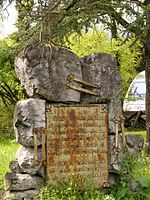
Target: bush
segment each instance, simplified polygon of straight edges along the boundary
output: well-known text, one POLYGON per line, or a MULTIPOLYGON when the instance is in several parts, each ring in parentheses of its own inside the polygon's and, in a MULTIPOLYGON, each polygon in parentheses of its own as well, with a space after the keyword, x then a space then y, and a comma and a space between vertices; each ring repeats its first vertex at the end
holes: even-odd
POLYGON ((39 199, 42 200, 115 200, 112 195, 108 195, 103 192, 100 190, 95 190, 90 188, 90 189, 81 190, 80 188, 76 186, 71 183, 70 183, 60 187, 53 186, 50 184, 49 184, 41 189, 41 191, 39 195, 39 199))
POLYGON ((115 200, 150 200, 150 171, 149 166, 150 162, 150 158, 149 158, 144 155, 142 155, 137 159, 132 155, 131 154, 127 154, 122 164, 120 175, 120 180, 118 180, 118 181, 110 191, 113 196, 114 194, 115 200))

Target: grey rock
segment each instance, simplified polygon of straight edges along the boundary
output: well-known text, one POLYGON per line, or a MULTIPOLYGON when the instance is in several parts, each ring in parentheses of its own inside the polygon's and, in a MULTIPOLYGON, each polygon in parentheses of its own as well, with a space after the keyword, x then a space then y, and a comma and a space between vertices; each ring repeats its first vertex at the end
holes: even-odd
MULTIPOLYGON (((18 77, 21 82, 22 87, 25 89, 27 94, 31 97, 38 98, 42 98, 54 102, 80 102, 80 93, 71 89, 66 89, 67 77, 70 74, 72 74, 79 78, 82 78, 81 67, 79 59, 74 53, 63 48, 59 48, 52 46, 53 47, 48 47, 37 44, 26 48, 24 51, 19 54, 15 60, 15 67, 16 73, 18 77)), ((80 85, 79 83, 74 85, 80 85)))
POLYGON ((27 200, 31 200, 38 199, 36 198, 39 192, 39 190, 27 190, 25 191, 17 191, 9 192, 11 191, 6 191, 4 195, 3 200, 24 200, 22 199, 27 200))
POLYGON ((108 54, 95 53, 88 56, 81 58, 81 62, 82 74, 83 80, 95 84, 99 86, 99 89, 94 89, 89 87, 85 87, 86 89, 90 89, 90 90, 95 92, 100 96, 95 96, 87 94, 82 94, 81 98, 81 102, 84 103, 108 103, 109 115, 109 129, 110 133, 115 131, 114 124, 113 120, 114 116, 119 116, 122 114, 121 97, 121 90, 122 92, 121 83, 121 79, 117 68, 117 64, 113 57, 112 56, 108 54))
POLYGON ((8 171, 5 175, 4 185, 5 191, 9 190, 10 191, 21 191, 33 189, 37 189, 37 190, 41 188, 44 184, 44 179, 38 176, 34 176, 27 174, 17 174, 9 172, 8 171))
POLYGON ((122 162, 124 157, 123 147, 122 142, 122 137, 123 136, 119 135, 118 140, 118 147, 119 148, 115 149, 115 135, 109 135, 109 142, 108 140, 109 144, 109 172, 111 172, 116 173, 120 171, 122 162))
POLYGON ((23 171, 21 171, 21 169, 18 163, 18 161, 14 160, 16 161, 11 161, 9 164, 9 168, 11 172, 16 173, 23 173, 23 171))
POLYGON ((144 140, 142 135, 140 134, 134 135, 136 134, 128 134, 130 135, 126 135, 126 144, 127 152, 128 152, 135 156, 135 157, 139 157, 138 156, 141 152, 143 148, 144 144, 144 140))
POLYGON ((120 178, 119 174, 115 173, 109 173, 109 186, 112 187, 114 186, 119 179, 120 178))
MULTIPOLYGON (((34 149, 31 147, 25 147, 23 146, 19 148, 16 154, 16 155, 18 162, 19 167, 21 172, 24 173, 30 174, 33 175, 38 174, 44 178, 45 177, 44 168, 45 167, 36 167, 34 164, 34 149)), ((38 148, 38 152, 39 152, 38 156, 38 160, 41 161, 41 148, 38 148)))
MULTIPOLYGON (((45 106, 45 100, 35 99, 34 99, 31 98, 26 100, 20 101, 16 104, 14 116, 14 127, 16 135, 16 138, 17 142, 25 146, 34 146, 33 139, 33 129, 35 128, 39 129, 41 128, 45 128, 46 126, 45 106)), ((39 131, 38 133, 38 145, 42 144, 41 143, 41 137, 39 131)))
POLYGON ((135 192, 139 190, 140 188, 140 184, 135 180, 131 180, 131 181, 130 185, 128 182, 128 185, 131 189, 134 193, 135 192))

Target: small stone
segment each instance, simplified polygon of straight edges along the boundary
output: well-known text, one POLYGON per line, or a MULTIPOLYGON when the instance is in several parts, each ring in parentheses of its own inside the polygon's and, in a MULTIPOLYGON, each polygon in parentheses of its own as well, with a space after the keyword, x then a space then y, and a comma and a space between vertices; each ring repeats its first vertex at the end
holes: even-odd
POLYGON ((130 135, 126 135, 126 145, 127 151, 136 157, 138 157, 138 156, 141 152, 143 148, 144 144, 144 139, 142 135, 140 134, 128 134, 130 135))
POLYGON ((109 173, 109 186, 112 187, 113 187, 118 180, 119 179, 119 175, 116 173, 109 173))
POLYGON ((17 161, 11 161, 9 165, 9 170, 10 168, 11 172, 16 173, 21 173, 21 170, 17 161))
POLYGON ((134 192, 138 191, 140 186, 138 182, 134 180, 133 181, 132 179, 130 184, 128 184, 132 191, 134 192))
MULTIPOLYGON (((35 99, 34 99, 31 98, 26 100, 20 101, 16 104, 14 118, 14 130, 15 128, 16 138, 17 142, 25 146, 34 146, 33 137, 33 129, 36 128, 39 130, 41 128, 45 128, 46 127, 45 104, 45 100, 35 99)), ((38 132, 38 145, 42 144, 41 143, 41 136, 39 131, 38 132)))
POLYGON ((8 171, 5 175, 4 186, 5 190, 14 191, 22 191, 26 190, 37 189, 37 190, 41 188, 44 184, 44 179, 38 176, 34 176, 27 174, 19 174, 19 173, 17 174, 9 172, 8 171))

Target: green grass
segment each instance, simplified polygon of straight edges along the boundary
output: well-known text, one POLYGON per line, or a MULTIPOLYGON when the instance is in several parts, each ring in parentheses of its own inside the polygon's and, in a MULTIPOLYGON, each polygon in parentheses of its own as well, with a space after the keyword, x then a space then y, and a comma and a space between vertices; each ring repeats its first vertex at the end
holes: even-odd
POLYGON ((4 181, 4 174, 9 171, 10 171, 9 169, 9 165, 10 161, 15 159, 15 155, 17 150, 19 146, 19 144, 17 144, 15 140, 11 140, 11 141, 7 139, 8 140, 4 139, 6 140, 2 139, 0 139, 0 193, 2 192, 4 181))

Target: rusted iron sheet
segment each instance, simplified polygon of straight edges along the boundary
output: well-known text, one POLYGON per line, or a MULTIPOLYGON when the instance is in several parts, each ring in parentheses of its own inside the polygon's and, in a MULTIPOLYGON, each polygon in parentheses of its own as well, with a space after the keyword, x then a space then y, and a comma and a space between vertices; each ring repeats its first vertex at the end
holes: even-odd
POLYGON ((34 167, 36 168, 40 168, 42 166, 46 166, 46 141, 47 129, 40 127, 42 128, 34 128, 33 132, 34 140, 34 167), (39 156, 38 141, 38 133, 42 134, 41 135, 42 151, 42 158, 39 158, 38 154, 39 156))
POLYGON ((72 181, 77 184, 82 186, 92 186, 96 188, 104 187, 108 181, 108 125, 107 112, 106 105, 102 104, 92 105, 47 105, 46 113, 47 119, 47 177, 48 181, 54 184, 59 184, 62 182, 72 181))
POLYGON ((38 130, 36 129, 33 130, 34 142, 34 165, 37 166, 39 164, 38 159, 38 143, 37 136, 38 138, 37 133, 38 135, 38 130))

